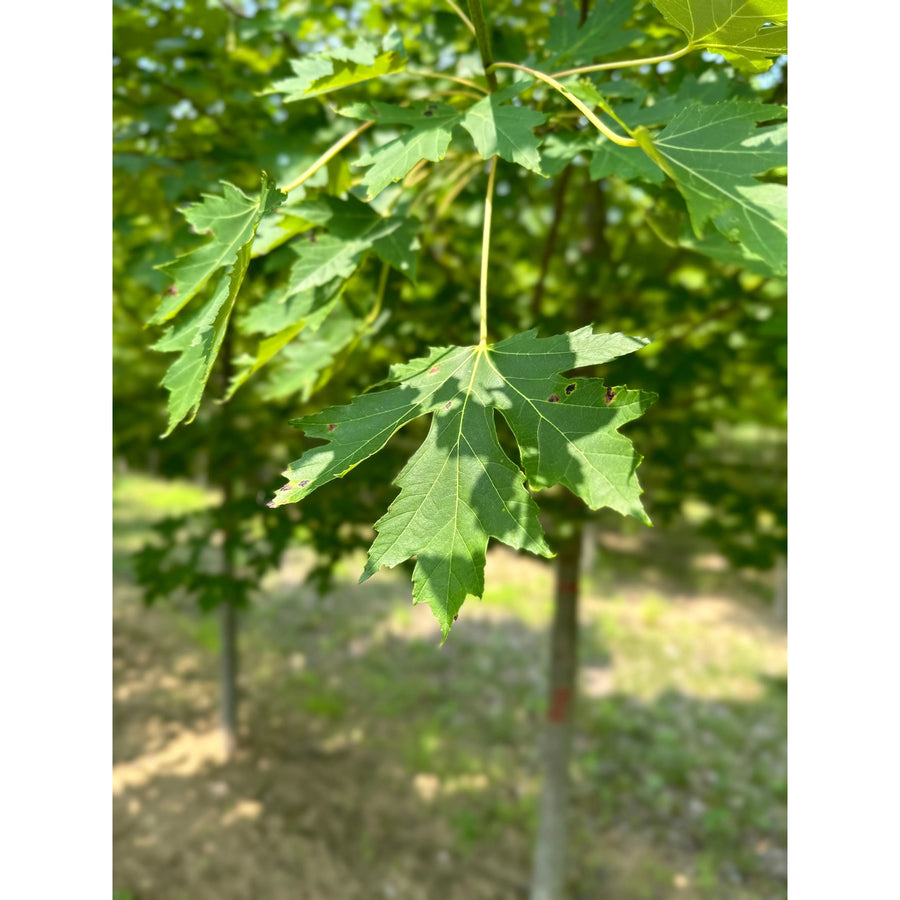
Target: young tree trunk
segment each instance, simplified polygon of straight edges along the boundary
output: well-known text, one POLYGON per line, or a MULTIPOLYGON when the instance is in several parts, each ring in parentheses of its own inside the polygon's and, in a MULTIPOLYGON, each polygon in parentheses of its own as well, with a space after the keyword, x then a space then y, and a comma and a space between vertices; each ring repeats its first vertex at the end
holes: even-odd
POLYGON ((562 900, 565 894, 568 793, 568 776, 572 731, 572 716, 577 665, 577 625, 578 587, 582 547, 582 525, 575 522, 573 531, 558 549, 556 568, 555 609, 552 628, 547 719, 543 743, 544 782, 540 800, 538 825, 533 860, 533 874, 530 900, 562 900))
MULTIPOLYGON (((237 694, 238 656, 237 638, 238 628, 238 609, 230 598, 226 597, 219 605, 220 627, 220 710, 224 755, 227 760, 233 756, 237 745, 237 714, 238 698, 237 694)), ((230 508, 234 498, 233 470, 227 458, 210 458, 207 464, 215 467, 212 481, 217 482, 222 491, 222 504, 226 512, 221 557, 222 574, 230 580, 233 575, 234 530, 236 526, 230 508)), ((222 361, 219 375, 222 392, 226 391, 232 374, 232 338, 229 330, 224 339, 222 349, 222 361)), ((226 436, 230 427, 231 409, 227 403, 221 407, 217 420, 221 447, 227 447, 226 436)))
POLYGON ((779 556, 776 563, 774 575, 775 582, 773 612, 776 621, 782 624, 787 624, 788 612, 787 605, 788 601, 787 592, 787 563, 784 556, 779 556))
POLYGON ((232 602, 226 601, 219 604, 220 622, 220 675, 221 719, 224 753, 226 759, 232 758, 237 745, 237 672, 238 662, 237 647, 238 611, 232 602))

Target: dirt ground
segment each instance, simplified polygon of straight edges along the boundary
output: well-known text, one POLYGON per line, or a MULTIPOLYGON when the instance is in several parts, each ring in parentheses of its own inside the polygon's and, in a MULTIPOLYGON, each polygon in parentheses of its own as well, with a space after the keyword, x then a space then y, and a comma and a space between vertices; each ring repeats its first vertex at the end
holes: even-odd
MULTIPOLYGON (((233 759, 224 760, 219 726, 215 618, 201 617, 187 601, 146 610, 128 577, 117 578, 114 607, 114 886, 122 900, 436 900, 518 900, 527 896, 539 756, 534 738, 540 730, 546 607, 518 614, 514 603, 469 601, 463 612, 470 621, 441 648, 429 610, 411 607, 403 576, 387 573, 360 587, 349 583, 323 602, 301 586, 302 560, 276 578, 242 624, 240 746, 233 759)), ((626 661, 628 627, 683 635, 687 648, 702 635, 709 654, 702 683, 686 661, 674 688, 695 697, 682 710, 714 725, 725 694, 738 711, 764 701, 761 679, 782 677, 786 663, 785 634, 765 609, 719 597, 641 599, 636 592, 607 607, 587 597, 582 616, 621 636, 618 657, 595 643, 587 627, 579 700, 615 716, 616 741, 629 739, 630 714, 656 715, 654 703, 683 702, 643 661, 626 661), (716 645, 749 655, 746 670, 731 671, 716 645)), ((669 830, 653 829, 636 794, 611 820, 598 813, 597 792, 575 773, 572 894, 574 898, 707 898, 767 900, 784 894, 783 808, 775 809, 771 834, 762 826, 740 826, 739 843, 751 857, 750 876, 708 873, 718 837, 703 803, 662 784, 650 797, 674 796, 669 830), (696 811, 706 830, 693 837, 688 824, 696 811)), ((536 590, 549 597, 551 571, 502 552, 491 556, 488 584, 505 584, 511 597, 536 590)), ((781 767, 777 718, 762 712, 752 722, 761 748, 776 747, 773 767, 781 767)), ((584 757, 584 773, 603 749, 602 730, 576 735, 576 751, 584 757)), ((689 655, 668 638, 658 646, 666 659, 689 655)), ((699 766, 681 778, 706 777, 699 766)), ((622 744, 623 767, 631 752, 622 744)))

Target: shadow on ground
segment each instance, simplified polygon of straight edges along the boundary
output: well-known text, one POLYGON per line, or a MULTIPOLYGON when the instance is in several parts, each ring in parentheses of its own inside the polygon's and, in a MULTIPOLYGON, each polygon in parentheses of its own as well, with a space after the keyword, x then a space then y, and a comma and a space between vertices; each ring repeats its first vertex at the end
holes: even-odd
MULTIPOLYGON (((499 550, 490 554, 485 600, 467 602, 448 642, 439 648, 440 632, 427 608, 410 606, 408 583, 399 574, 386 572, 358 587, 352 566, 335 592, 322 600, 302 585, 305 560, 298 552, 269 584, 241 625, 241 745, 235 759, 223 761, 217 725, 216 624, 175 597, 168 606, 145 610, 121 560, 117 568, 114 638, 114 887, 133 900, 310 900, 358 898, 516 900, 526 896, 538 782, 547 618, 551 607, 552 568, 499 550)), ((630 582, 624 590, 586 596, 582 611, 581 674, 573 775, 572 898, 717 898, 740 900, 784 897, 785 893, 785 635, 762 608, 719 596, 672 595, 630 582)))

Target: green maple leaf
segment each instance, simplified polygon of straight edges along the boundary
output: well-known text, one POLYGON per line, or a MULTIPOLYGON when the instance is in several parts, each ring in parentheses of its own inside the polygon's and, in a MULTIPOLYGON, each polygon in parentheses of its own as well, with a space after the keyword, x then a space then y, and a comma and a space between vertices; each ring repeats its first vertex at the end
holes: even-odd
POLYGON ((786 245, 787 227, 786 188, 782 185, 760 182, 755 176, 785 165, 787 156, 785 123, 757 127, 758 122, 774 120, 784 114, 782 108, 760 103, 732 100, 710 106, 694 104, 682 110, 655 138, 644 128, 635 129, 634 135, 645 152, 670 176, 685 199, 696 236, 702 238, 708 221, 732 242, 740 241, 751 255, 765 262, 776 275, 786 273, 786 245))
POLYGON ((291 102, 325 94, 381 76, 402 71, 406 63, 406 52, 395 28, 385 38, 381 54, 374 45, 361 38, 353 48, 339 48, 334 50, 310 54, 298 60, 291 60, 293 76, 274 83, 265 93, 285 93, 284 102, 291 102))
POLYGON ((328 316, 317 329, 308 329, 287 347, 275 365, 269 368, 267 377, 262 389, 262 396, 266 401, 293 397, 305 403, 343 362, 359 340, 369 329, 369 323, 351 314, 344 306, 339 304, 328 316))
POLYGON ((312 201, 298 205, 294 210, 307 221, 327 228, 330 235, 340 239, 365 241, 378 257, 411 279, 415 280, 419 222, 414 218, 395 216, 381 217, 371 206, 350 195, 345 199, 324 195, 312 201))
POLYGON ((152 322, 167 320, 196 294, 216 271, 224 269, 213 295, 190 317, 173 325, 153 347, 162 352, 178 352, 179 356, 166 371, 162 384, 169 392, 167 436, 184 419, 193 420, 222 343, 236 298, 250 262, 254 234, 261 218, 286 198, 263 172, 260 194, 255 201, 231 185, 224 182, 225 196, 221 198, 207 196, 184 214, 194 227, 212 230, 212 241, 160 268, 174 277, 179 303, 176 309, 168 306, 158 311, 152 322))
POLYGON ((262 185, 258 197, 252 199, 230 183, 223 182, 223 196, 203 195, 203 200, 188 207, 182 214, 196 232, 212 235, 212 240, 173 260, 157 267, 171 277, 175 283, 167 291, 149 324, 159 324, 173 317, 204 287, 214 273, 226 268, 231 271, 243 249, 252 243, 258 224, 263 217, 286 199, 266 173, 262 173, 262 185))
POLYGON ((413 219, 396 216, 382 217, 369 206, 352 196, 345 200, 322 195, 314 200, 292 206, 292 213, 308 227, 325 226, 329 233, 293 241, 289 248, 298 255, 293 265, 286 285, 272 292, 243 319, 245 330, 265 334, 253 354, 246 354, 236 360, 236 367, 224 399, 228 400, 240 387, 304 330, 315 331, 335 308, 343 285, 356 271, 365 253, 371 250, 383 260, 413 278, 415 274, 418 223, 413 219))
POLYGON ((343 115, 355 118, 372 119, 385 124, 410 125, 411 130, 361 156, 354 162, 355 166, 370 167, 361 182, 367 191, 367 200, 371 200, 389 185, 404 178, 420 160, 438 161, 444 158, 451 140, 453 128, 461 122, 463 114, 447 104, 435 101, 416 101, 406 108, 378 102, 351 105, 338 111, 343 115))
POLYGON ((260 332, 267 336, 258 341, 255 353, 243 355, 234 360, 235 368, 223 400, 229 400, 240 387, 304 330, 315 332, 335 309, 346 279, 338 277, 324 284, 303 290, 296 290, 294 286, 297 275, 293 273, 286 287, 269 293, 263 302, 255 306, 243 320, 243 328, 250 332, 260 332))
POLYGON ((641 179, 657 184, 665 179, 665 175, 646 155, 631 148, 622 147, 610 141, 603 135, 586 133, 561 133, 547 136, 541 146, 541 164, 544 174, 551 176, 557 175, 578 156, 590 156, 589 171, 591 180, 597 180, 609 176, 615 176, 624 180, 641 179))
POLYGON ((654 4, 667 21, 684 32, 693 48, 701 48, 720 53, 737 67, 749 71, 763 71, 769 67, 772 57, 787 54, 787 0, 654 0, 654 4))
POLYGON ((623 48, 642 36, 641 32, 632 30, 622 31, 623 27, 634 13, 634 0, 596 0, 583 25, 579 25, 580 19, 580 9, 577 3, 567 2, 561 3, 556 14, 550 21, 550 35, 544 46, 552 55, 544 64, 545 70, 558 68, 563 63, 572 68, 594 62, 597 58, 623 48))
POLYGON ((563 484, 594 510, 604 505, 649 522, 639 498, 641 490, 634 472, 641 458, 617 428, 637 417, 656 399, 652 393, 606 388, 600 378, 565 378, 562 373, 581 366, 601 364, 641 348, 647 341, 619 334, 594 334, 588 328, 540 340, 533 329, 491 346, 433 348, 428 357, 392 367, 390 378, 398 386, 357 396, 349 405, 332 408, 291 422, 311 437, 326 442, 308 451, 284 472, 288 482, 268 505, 275 506, 296 502, 379 451, 399 428, 421 415, 433 415, 429 435, 395 480, 402 492, 375 526, 377 533, 361 581, 369 577, 382 565, 393 566, 415 555, 413 602, 428 602, 440 624, 445 639, 466 596, 483 594, 485 551, 490 537, 516 548, 551 557, 538 520, 538 507, 524 486, 526 477, 533 490, 563 484), (520 450, 521 468, 504 454, 494 426, 497 410, 509 425, 520 450))
POLYGON ((485 160, 497 155, 541 175, 538 139, 531 129, 547 120, 544 114, 526 107, 509 105, 505 101, 521 92, 523 86, 514 84, 484 98, 467 109, 460 123, 471 135, 478 151, 485 160))

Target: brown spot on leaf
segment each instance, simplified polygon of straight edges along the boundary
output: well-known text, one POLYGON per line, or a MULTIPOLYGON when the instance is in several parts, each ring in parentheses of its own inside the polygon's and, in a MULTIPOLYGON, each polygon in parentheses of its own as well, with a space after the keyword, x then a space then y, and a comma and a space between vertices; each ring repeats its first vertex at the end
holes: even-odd
POLYGON ((176 296, 178 293, 178 289, 175 285, 171 285, 164 291, 164 295, 172 296, 176 296))
POLYGON ((453 401, 447 401, 446 405, 445 403, 443 408, 448 410, 451 408, 452 402, 453 401))
POLYGON ((425 117, 429 117, 433 116, 434 113, 432 109, 427 109, 423 112, 425 117))
POLYGON ((310 481, 308 480, 304 480, 300 482, 299 483, 298 487, 303 488, 309 485, 310 481))
POLYGON ((571 395, 576 389, 576 384, 573 383, 566 386, 565 391, 566 395, 571 395))
POLYGON ((330 432, 332 432, 336 429, 337 425, 333 423, 332 424, 328 424, 327 429, 330 432))
POLYGON ((457 613, 454 617, 453 621, 457 621, 459 617, 459 616, 457 613))
POLYGON ((428 374, 435 374, 439 372, 439 366, 434 366, 429 370, 428 374))
POLYGON ((616 392, 611 388, 607 388, 605 395, 605 401, 608 406, 616 396, 616 392))
POLYGON ((559 402, 560 399, 558 395, 554 393, 548 398, 548 402, 553 403, 559 402))

